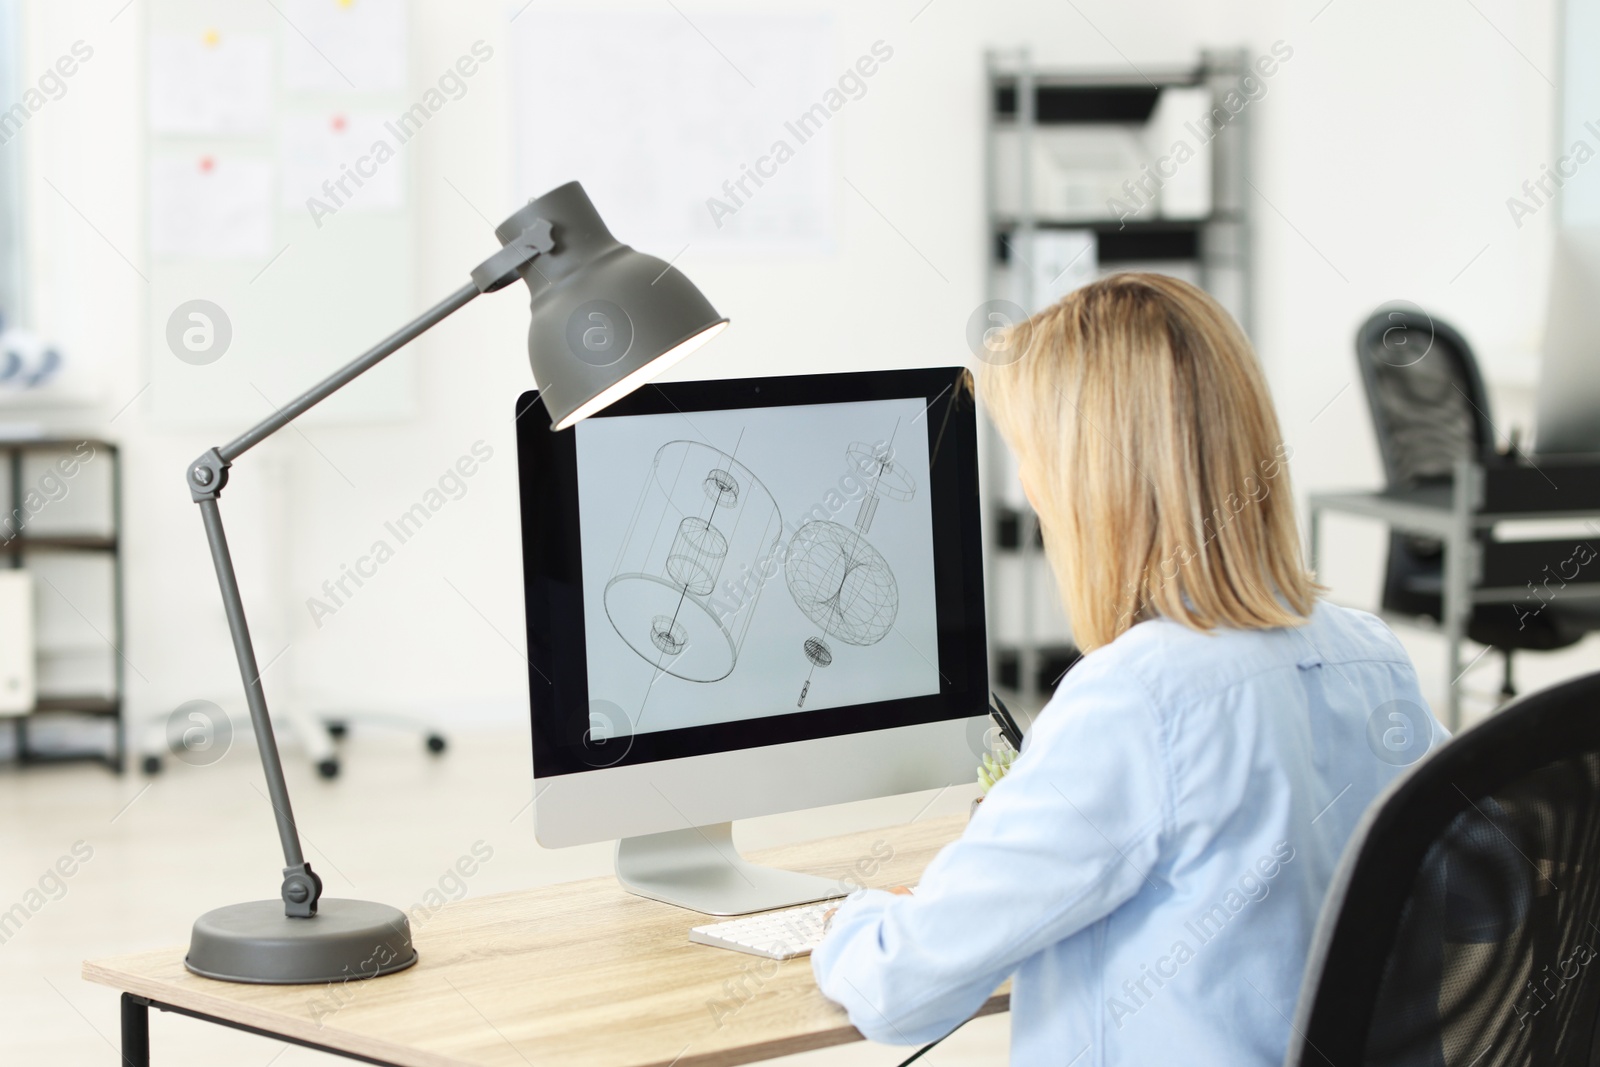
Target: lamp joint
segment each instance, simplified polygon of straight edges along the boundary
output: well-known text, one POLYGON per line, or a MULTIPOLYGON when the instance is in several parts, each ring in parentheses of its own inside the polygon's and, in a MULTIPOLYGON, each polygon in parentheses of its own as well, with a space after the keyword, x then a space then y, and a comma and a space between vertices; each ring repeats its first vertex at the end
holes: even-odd
POLYGON ((471 279, 481 293, 494 292, 519 279, 520 270, 541 254, 549 254, 554 248, 552 223, 548 219, 539 218, 510 240, 497 252, 471 271, 471 279))
POLYGON ((308 861, 298 865, 284 868, 281 895, 285 905, 285 914, 291 918, 308 918, 315 917, 323 883, 312 869, 308 861))
POLYGON ((193 501, 197 503, 203 500, 216 500, 227 482, 230 463, 222 457, 219 451, 213 447, 190 464, 186 472, 186 479, 193 501))

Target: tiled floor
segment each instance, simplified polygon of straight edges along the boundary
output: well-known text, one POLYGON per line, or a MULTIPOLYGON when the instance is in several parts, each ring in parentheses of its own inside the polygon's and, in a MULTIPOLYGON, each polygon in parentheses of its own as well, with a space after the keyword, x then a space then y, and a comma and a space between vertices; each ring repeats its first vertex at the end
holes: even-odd
MULTIPOLYGON (((211 767, 173 764, 156 779, 118 777, 90 766, 0 770, 0 912, 18 901, 62 855, 89 855, 16 934, 0 945, 0 1064, 115 1065, 118 1019, 116 992, 80 980, 82 959, 184 943, 195 915, 219 904, 272 896, 278 877, 277 843, 254 749, 241 744, 211 767)), ((457 858, 481 840, 494 850, 467 887, 473 896, 610 872, 609 845, 548 852, 535 843, 528 809, 530 760, 524 733, 458 733, 444 758, 429 758, 412 738, 356 733, 346 742, 345 775, 333 784, 317 779, 286 744, 285 755, 305 844, 331 895, 351 895, 405 906, 419 899, 457 858)), ((151 1013, 153 1062, 161 1067, 285 1067, 352 1062, 188 1019, 151 1013)), ((927 805, 932 793, 753 821, 740 827, 740 847, 751 848, 906 821, 927 805)), ((918 1063, 946 1067, 1005 1063, 1009 1020, 1001 1016, 975 1021, 918 1063)), ((913 1050, 858 1044, 784 1059, 786 1067, 830 1064, 892 1067, 913 1050)), ((935 800, 925 817, 965 811, 969 794, 953 789, 935 800)))

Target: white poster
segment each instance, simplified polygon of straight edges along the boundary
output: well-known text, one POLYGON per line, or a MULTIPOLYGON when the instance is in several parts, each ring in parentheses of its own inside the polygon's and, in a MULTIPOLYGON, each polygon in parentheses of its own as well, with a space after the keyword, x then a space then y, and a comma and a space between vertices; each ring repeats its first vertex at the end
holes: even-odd
POLYGON ((228 158, 206 155, 158 156, 151 160, 150 210, 150 243, 154 256, 218 260, 264 258, 272 255, 272 165, 263 159, 228 158))
POLYGON ((591 419, 577 425, 583 592, 591 711, 613 734, 643 733, 939 693, 928 438, 923 401, 910 399, 591 419))
POLYGON ((288 25, 284 29, 284 82, 287 89, 299 91, 390 92, 402 90, 406 83, 407 49, 405 0, 281 0, 282 13, 288 25))
POLYGON ((397 138, 385 128, 385 114, 336 112, 287 116, 283 121, 280 148, 280 167, 282 175, 281 205, 288 210, 305 210, 311 198, 342 211, 366 212, 398 210, 405 204, 404 165, 398 151, 397 138))
POLYGON ((209 30, 199 34, 151 33, 149 43, 149 122, 152 133, 174 135, 238 135, 266 132, 272 117, 272 42, 267 35, 209 30))
POLYGON ((691 246, 697 251, 829 252, 834 245, 834 151, 838 127, 891 70, 879 58, 835 55, 831 20, 822 15, 680 13, 667 6, 659 11, 607 13, 529 9, 511 23, 518 192, 531 198, 573 179, 581 181, 618 239, 668 260, 691 246))

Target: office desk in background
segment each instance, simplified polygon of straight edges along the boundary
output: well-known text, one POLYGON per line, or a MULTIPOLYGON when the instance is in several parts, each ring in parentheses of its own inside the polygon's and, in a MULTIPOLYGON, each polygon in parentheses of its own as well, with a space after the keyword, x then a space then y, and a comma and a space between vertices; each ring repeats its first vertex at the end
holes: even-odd
MULTIPOLYGON (((841 1010, 817 992, 808 956, 780 962, 689 943, 687 930, 705 917, 629 894, 607 876, 449 904, 413 928, 420 962, 399 974, 337 986, 269 986, 232 984, 197 977, 183 967, 184 948, 174 948, 84 963, 83 978, 122 991, 123 1063, 128 1067, 149 1067, 148 1010, 153 1007, 335 1053, 363 1062, 411 1067, 515 1067, 580 1064, 590 1067, 699 1067, 750 1062, 862 1039, 841 1010)), ((875 887, 914 883, 940 847, 960 834, 966 818, 955 815, 756 853, 759 861, 875 887)), ((987 1001, 979 1015, 1008 1010, 1005 986, 987 1001)))
MULTIPOLYGON (((1479 536, 1502 522, 1560 519, 1600 521, 1600 457, 1539 457, 1535 465, 1482 466, 1467 460, 1458 463, 1451 484, 1361 492, 1322 492, 1309 495, 1309 565, 1314 574, 1319 566, 1322 514, 1336 512, 1378 519, 1399 532, 1436 538, 1443 544, 1443 578, 1441 590, 1441 628, 1446 639, 1447 725, 1453 733, 1461 728, 1460 680, 1465 670, 1461 662, 1461 646, 1474 603, 1513 603, 1531 596, 1529 581, 1539 574, 1517 572, 1514 557, 1496 561, 1513 564, 1486 574, 1479 536)), ((1562 587, 1563 596, 1600 596, 1600 581, 1573 582, 1562 587)))

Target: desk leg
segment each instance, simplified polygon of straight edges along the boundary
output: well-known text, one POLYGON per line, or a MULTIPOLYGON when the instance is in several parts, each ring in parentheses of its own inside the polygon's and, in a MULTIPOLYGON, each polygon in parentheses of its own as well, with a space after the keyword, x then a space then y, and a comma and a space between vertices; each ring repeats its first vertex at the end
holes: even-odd
POLYGON ((1308 523, 1308 553, 1307 568, 1312 574, 1314 580, 1320 581, 1318 570, 1320 558, 1320 523, 1323 509, 1313 505, 1309 508, 1308 523))
POLYGON ((1447 644, 1446 664, 1448 693, 1447 704, 1447 725, 1453 734, 1461 729, 1461 702, 1460 677, 1462 673, 1461 648, 1473 604, 1472 590, 1477 570, 1477 545, 1472 524, 1472 515, 1480 490, 1480 470, 1467 459, 1457 464, 1453 482, 1451 535, 1446 539, 1441 610, 1447 644))
POLYGON ((124 992, 121 997, 121 1021, 122 1067, 150 1067, 149 1036, 149 1001, 124 992))
POLYGON ((1461 536, 1461 530, 1457 527, 1445 546, 1445 553, 1441 611, 1446 644, 1447 726, 1453 735, 1461 729, 1461 697, 1460 676, 1462 672, 1461 649, 1466 622, 1466 614, 1470 609, 1469 555, 1471 549, 1470 528, 1465 538, 1461 536))
MULTIPOLYGON (((1453 582, 1447 579, 1442 612, 1446 615, 1445 632, 1447 646, 1446 659, 1447 701, 1447 725, 1452 734, 1459 733, 1461 726, 1461 701, 1459 677, 1462 671, 1461 662, 1461 647, 1463 636, 1463 621, 1457 610, 1458 596, 1452 594, 1453 582)), ((1447 570, 1451 569, 1447 562, 1447 570)))

